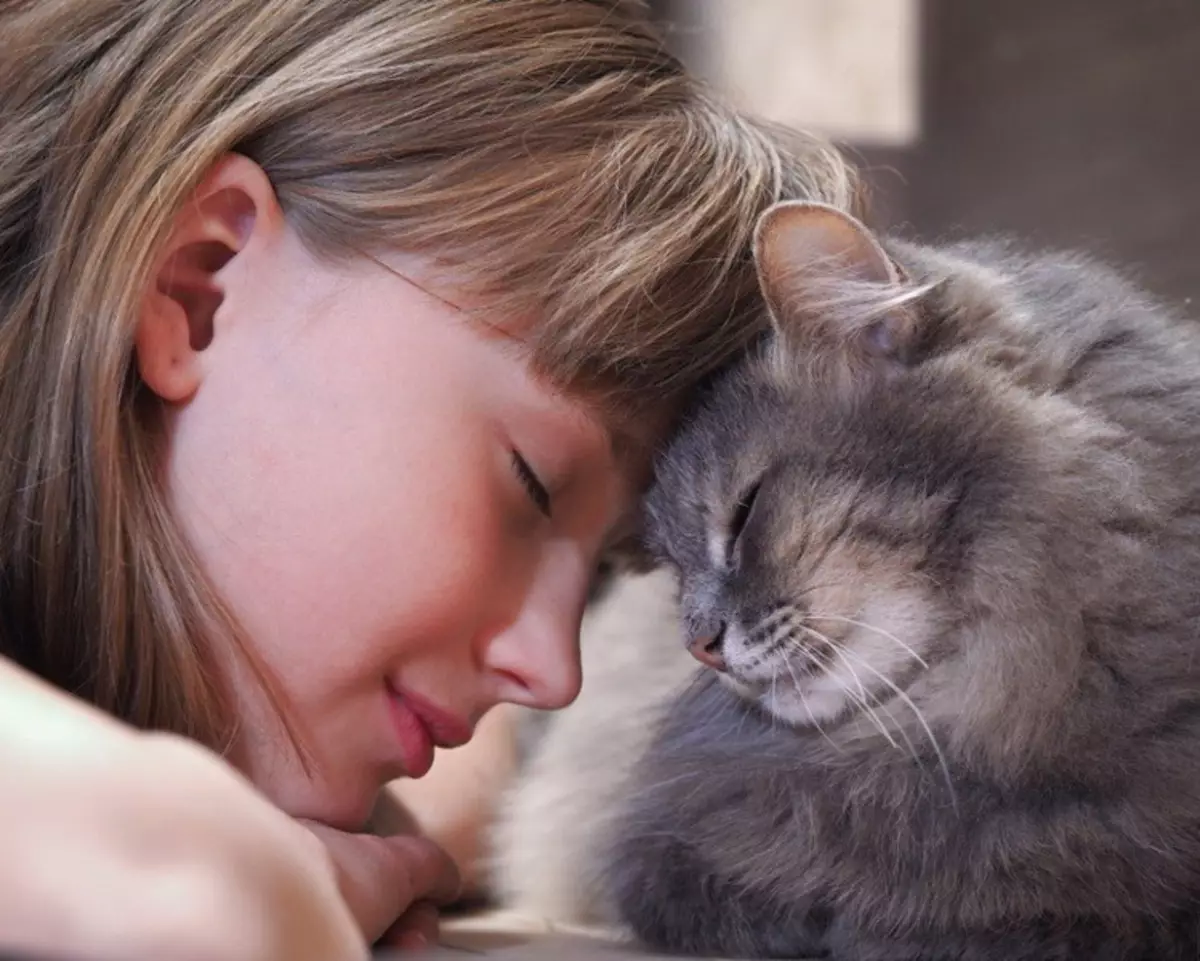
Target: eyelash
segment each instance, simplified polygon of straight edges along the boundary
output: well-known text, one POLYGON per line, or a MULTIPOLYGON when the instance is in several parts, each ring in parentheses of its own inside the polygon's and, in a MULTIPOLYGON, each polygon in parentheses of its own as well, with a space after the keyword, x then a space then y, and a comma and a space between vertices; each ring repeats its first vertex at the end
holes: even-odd
POLYGON ((525 488, 530 498, 541 513, 548 518, 552 516, 552 504, 549 492, 536 473, 518 451, 512 450, 512 464, 518 478, 525 488))

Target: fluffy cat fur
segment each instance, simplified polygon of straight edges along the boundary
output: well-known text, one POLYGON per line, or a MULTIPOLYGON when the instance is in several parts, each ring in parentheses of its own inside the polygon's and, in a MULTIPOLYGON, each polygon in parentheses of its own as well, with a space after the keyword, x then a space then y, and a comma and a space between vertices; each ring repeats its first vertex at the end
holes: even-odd
POLYGON ((1067 255, 1028 256, 986 243, 933 249, 882 237, 829 207, 785 203, 764 216, 755 251, 775 333, 711 384, 662 458, 647 509, 651 546, 679 579, 683 633, 697 651, 719 666, 672 700, 605 817, 604 892, 634 934, 656 950, 739 957, 827 957, 843 961, 1179 961, 1200 955, 1200 331, 1102 267, 1067 255))
POLYGON ((637 576, 612 575, 602 596, 596 598, 586 614, 581 631, 583 686, 578 699, 567 709, 553 713, 525 712, 519 733, 523 756, 520 773, 499 806, 493 833, 490 893, 504 908, 523 916, 568 927, 610 927, 617 923, 617 911, 605 883, 602 840, 614 831, 611 819, 627 796, 631 769, 648 744, 665 709, 696 675, 696 662, 687 654, 680 628, 676 581, 668 569, 637 576))

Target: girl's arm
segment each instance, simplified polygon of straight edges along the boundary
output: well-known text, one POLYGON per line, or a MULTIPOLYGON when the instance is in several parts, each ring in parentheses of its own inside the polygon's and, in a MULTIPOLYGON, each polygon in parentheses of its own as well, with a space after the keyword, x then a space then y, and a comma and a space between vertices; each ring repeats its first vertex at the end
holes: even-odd
POLYGON ((0 951, 90 959, 149 957, 168 959, 365 959, 368 945, 338 888, 338 876, 327 848, 313 834, 275 808, 217 756, 180 737, 141 734, 57 690, 0 657, 0 852, 0 951))

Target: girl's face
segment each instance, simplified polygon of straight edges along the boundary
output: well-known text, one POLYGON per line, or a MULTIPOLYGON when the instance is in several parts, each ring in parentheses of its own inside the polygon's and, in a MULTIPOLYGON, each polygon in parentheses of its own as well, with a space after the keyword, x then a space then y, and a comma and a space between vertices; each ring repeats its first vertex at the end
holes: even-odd
MULTIPOLYGON (((139 342, 141 367, 168 398, 168 495, 186 535, 279 691, 310 758, 307 772, 261 691, 245 671, 236 674, 244 727, 234 755, 250 776, 287 812, 346 827, 360 826, 386 780, 426 773, 434 744, 450 747, 466 740, 484 713, 501 701, 551 709, 569 704, 581 685, 577 641, 587 588, 602 546, 632 502, 637 466, 616 461, 608 433, 586 408, 535 380, 517 342, 471 321, 449 303, 404 278, 420 268, 414 261, 390 262, 397 274, 370 260, 337 266, 311 256, 282 221, 267 219, 237 221, 239 251, 210 275, 220 302, 203 339, 191 338, 189 360, 194 386, 177 397, 154 352, 172 338, 146 335, 139 342)), ((180 297, 184 310, 196 311, 200 297, 180 297)))

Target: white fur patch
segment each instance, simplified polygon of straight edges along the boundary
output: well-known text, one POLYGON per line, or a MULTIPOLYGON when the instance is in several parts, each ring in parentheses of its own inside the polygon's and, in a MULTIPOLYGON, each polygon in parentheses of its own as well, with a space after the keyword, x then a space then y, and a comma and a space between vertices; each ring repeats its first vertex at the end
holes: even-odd
MULTIPOLYGON (((803 654, 781 650, 757 669, 754 676, 745 679, 760 682, 762 676, 768 684, 757 693, 761 706, 777 719, 793 726, 816 726, 831 721, 850 710, 862 712, 864 701, 873 711, 894 698, 897 679, 922 661, 937 618, 916 591, 891 591, 878 593, 854 618, 858 625, 827 618, 828 627, 838 624, 841 640, 831 668, 808 674, 798 670, 805 661, 803 654)), ((813 625, 824 626, 818 618, 813 625)))
POLYGON ((708 559, 713 571, 723 571, 726 566, 726 535, 724 531, 718 530, 709 530, 707 539, 708 559))

